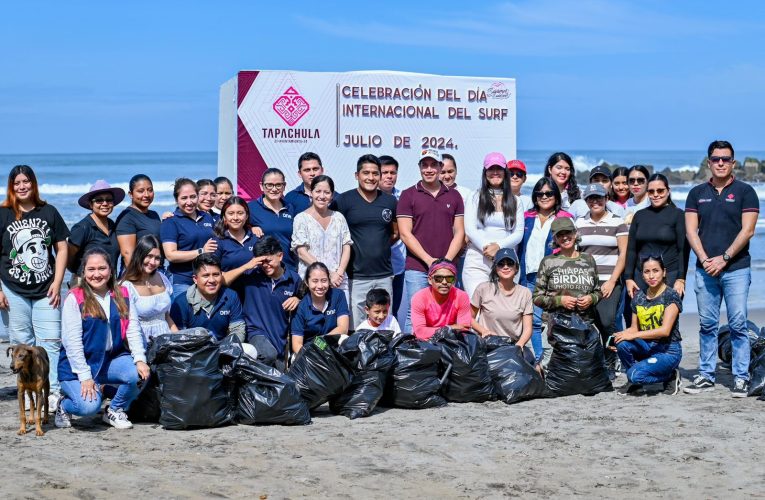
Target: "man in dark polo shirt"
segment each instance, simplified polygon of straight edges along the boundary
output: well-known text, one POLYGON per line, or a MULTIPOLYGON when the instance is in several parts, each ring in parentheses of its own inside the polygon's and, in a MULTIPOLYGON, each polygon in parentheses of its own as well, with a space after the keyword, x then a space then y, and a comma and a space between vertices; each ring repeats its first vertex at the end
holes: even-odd
POLYGON ((712 175, 709 181, 693 188, 687 197, 685 213, 687 238, 697 257, 695 286, 700 322, 700 340, 699 373, 683 392, 693 394, 714 390, 718 339, 718 331, 721 300, 725 299, 732 349, 733 397, 746 397, 748 391, 750 352, 747 323, 747 302, 751 276, 749 242, 754 233, 759 211, 759 201, 755 190, 749 185, 733 178, 734 150, 728 141, 714 141, 708 147, 708 165, 712 175))
POLYGON ((259 360, 271 366, 276 366, 277 360, 283 360, 286 349, 287 330, 290 316, 298 306, 300 285, 302 281, 298 274, 293 270, 284 266, 282 262, 283 253, 279 240, 267 234, 255 244, 253 252, 258 263, 256 268, 240 276, 237 281, 244 291, 243 307, 247 341, 257 348, 259 360))
MULTIPOLYGON (((442 165, 440 154, 436 149, 426 149, 421 152, 419 164, 421 179, 418 183, 402 192, 397 208, 397 217, 399 234, 407 249, 407 256, 405 268, 405 280, 406 300, 410 302, 413 295, 418 291, 429 286, 427 278, 427 270, 434 260, 442 257, 453 261, 461 250, 464 242, 464 206, 462 198, 456 190, 450 189, 440 182, 439 176, 442 165)), ((412 332, 411 313, 408 313, 404 332, 412 332)))
POLYGON ((397 201, 395 197, 380 190, 381 166, 380 160, 375 155, 367 154, 358 158, 355 176, 359 186, 336 197, 334 204, 337 210, 345 216, 353 241, 351 257, 347 270, 349 277, 351 325, 354 331, 366 318, 365 307, 368 290, 379 288, 386 290, 389 294, 393 295, 393 270, 391 260, 391 244, 398 239, 396 216, 397 201))
POLYGON ((302 181, 302 183, 294 189, 288 192, 285 196, 285 201, 293 206, 295 215, 302 212, 311 206, 310 186, 311 182, 317 175, 322 175, 324 171, 320 157, 316 153, 310 152, 306 152, 299 157, 298 162, 298 174, 302 181))

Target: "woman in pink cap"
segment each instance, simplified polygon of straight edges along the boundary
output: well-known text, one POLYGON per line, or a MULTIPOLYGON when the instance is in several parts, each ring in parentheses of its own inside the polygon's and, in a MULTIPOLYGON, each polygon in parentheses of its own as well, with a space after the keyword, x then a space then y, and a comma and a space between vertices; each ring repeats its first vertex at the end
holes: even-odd
POLYGON ((109 217, 115 206, 122 202, 125 197, 125 192, 122 188, 112 187, 104 180, 97 180, 87 193, 79 198, 78 205, 92 212, 73 226, 68 242, 68 262, 67 267, 74 275, 78 272, 83 255, 89 248, 98 246, 104 249, 111 259, 111 268, 115 274, 120 255, 120 249, 116 232, 116 225, 109 217))
POLYGON ((428 282, 430 286, 415 293, 411 302, 411 320, 413 332, 418 339, 425 340, 430 339, 438 328, 446 326, 456 330, 464 331, 469 330, 472 320, 469 295, 465 292, 454 287, 457 271, 456 267, 449 259, 436 259, 430 267, 428 274, 428 282))
POLYGON ((465 227, 468 243, 462 274, 462 280, 465 290, 470 298, 479 285, 488 281, 495 254, 502 248, 510 248, 514 250, 523 238, 523 209, 519 199, 512 192, 506 165, 507 161, 501 153, 494 152, 486 155, 484 162, 484 169, 480 188, 469 197, 465 209, 465 227))

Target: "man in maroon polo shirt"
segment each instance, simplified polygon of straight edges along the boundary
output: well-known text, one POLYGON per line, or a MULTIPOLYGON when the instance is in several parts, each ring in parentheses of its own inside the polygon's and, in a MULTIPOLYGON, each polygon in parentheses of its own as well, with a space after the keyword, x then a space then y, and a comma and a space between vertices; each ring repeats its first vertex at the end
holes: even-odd
MULTIPOLYGON (((440 153, 434 149, 426 149, 421 152, 419 164, 421 179, 418 183, 402 192, 397 207, 397 218, 400 237, 408 249, 405 267, 405 300, 409 303, 416 292, 429 286, 427 279, 427 271, 432 262, 440 257, 454 260, 461 250, 465 235, 464 228, 464 206, 462 198, 457 191, 449 188, 440 182, 439 177, 442 166, 440 153)), ((412 332, 410 315, 408 313, 404 332, 412 332)))

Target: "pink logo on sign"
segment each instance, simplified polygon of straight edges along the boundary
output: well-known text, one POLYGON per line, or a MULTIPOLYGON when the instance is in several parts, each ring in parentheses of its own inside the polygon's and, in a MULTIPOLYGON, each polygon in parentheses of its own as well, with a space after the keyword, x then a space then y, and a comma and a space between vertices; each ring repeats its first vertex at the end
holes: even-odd
POLYGON ((273 103, 273 109, 290 127, 295 125, 310 109, 310 104, 291 86, 273 103))

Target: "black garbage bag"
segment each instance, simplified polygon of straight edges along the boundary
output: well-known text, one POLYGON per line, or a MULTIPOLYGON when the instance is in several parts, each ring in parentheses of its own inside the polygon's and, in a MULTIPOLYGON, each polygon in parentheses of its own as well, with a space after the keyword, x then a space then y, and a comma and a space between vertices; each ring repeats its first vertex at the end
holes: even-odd
POLYGON ((159 387, 161 412, 159 422, 165 429, 177 430, 220 426, 231 422, 234 414, 234 406, 232 398, 232 385, 224 376, 219 366, 219 350, 217 342, 205 328, 195 328, 155 337, 147 356, 148 362, 155 366, 159 387))
POLYGON ((316 337, 304 345, 297 355, 288 370, 287 374, 294 379, 301 394, 308 404, 310 409, 314 409, 328 401, 331 397, 341 394, 350 384, 353 373, 348 363, 337 351, 339 336, 333 335, 316 337))
MULTIPOLYGON (((732 361, 732 349, 729 325, 726 324, 721 326, 718 331, 718 357, 723 363, 730 364, 732 361)), ((750 348, 754 350, 755 346, 765 337, 765 332, 763 332, 751 321, 747 321, 747 325, 750 343, 750 348)))
POLYGON ((383 398, 380 404, 387 406, 414 409, 421 409, 438 407, 446 405, 447 401, 439 394, 442 383, 439 374, 441 359, 441 348, 426 341, 421 341, 411 334, 399 334, 392 341, 390 345, 394 355, 394 363, 385 386, 383 398))
POLYGON ((748 396, 760 396, 765 394, 765 351, 761 350, 756 358, 752 358, 750 365, 750 376, 748 396))
POLYGON ((161 412, 160 393, 158 381, 158 375, 153 368, 150 376, 147 380, 139 382, 140 392, 137 398, 131 404, 127 413, 129 420, 134 423, 158 423, 160 418, 161 412))
POLYGON ((338 353, 350 362, 353 370, 353 377, 351 383, 341 394, 330 399, 330 410, 336 414, 341 414, 351 419, 369 416, 377 405, 383 395, 385 382, 394 363, 395 358, 389 347, 394 332, 385 331, 359 330, 346 339, 343 344, 339 346, 338 353))
POLYGON ((223 374, 234 379, 236 384, 236 423, 250 425, 261 424, 304 425, 311 423, 311 418, 307 403, 302 398, 295 382, 292 378, 276 369, 258 361, 245 353, 238 338, 229 335, 220 343, 220 358, 223 374))
POLYGON ((513 344, 511 338, 498 336, 489 336, 484 339, 487 352, 487 357, 496 395, 501 400, 508 404, 545 396, 545 384, 543 378, 528 361, 523 349, 513 344))
POLYGON ((576 313, 551 313, 549 324, 550 332, 549 339, 553 349, 545 380, 549 396, 564 396, 578 394, 590 395, 613 390, 604 359, 604 351, 599 332, 576 313))
POLYGON ((445 327, 438 330, 430 340, 442 349, 442 366, 446 367, 451 364, 451 369, 441 389, 442 394, 449 402, 485 402, 494 398, 494 386, 490 372, 484 343, 476 333, 455 331, 445 327))

